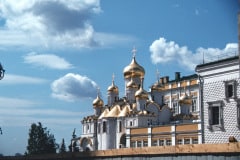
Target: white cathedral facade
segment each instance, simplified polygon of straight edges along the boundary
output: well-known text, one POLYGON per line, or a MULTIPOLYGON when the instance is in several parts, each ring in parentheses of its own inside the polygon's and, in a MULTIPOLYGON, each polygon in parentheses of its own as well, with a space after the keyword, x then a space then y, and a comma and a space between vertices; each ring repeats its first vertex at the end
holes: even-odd
POLYGON ((119 97, 119 89, 115 83, 113 78, 112 83, 107 90, 107 102, 105 105, 98 92, 96 99, 93 101, 92 106, 94 111, 93 114, 83 118, 82 123, 82 134, 78 138, 74 132, 70 147, 72 151, 88 151, 114 149, 136 147, 143 147, 184 144, 194 144, 202 143, 202 128, 200 116, 200 104, 199 83, 198 76, 195 74, 185 77, 181 77, 179 72, 175 72, 175 80, 169 80, 169 76, 158 78, 156 82, 152 85, 149 92, 146 91, 144 87, 144 81, 145 71, 143 67, 139 65, 134 54, 131 63, 125 67, 123 72, 125 87, 124 86, 125 93, 124 97, 119 97))

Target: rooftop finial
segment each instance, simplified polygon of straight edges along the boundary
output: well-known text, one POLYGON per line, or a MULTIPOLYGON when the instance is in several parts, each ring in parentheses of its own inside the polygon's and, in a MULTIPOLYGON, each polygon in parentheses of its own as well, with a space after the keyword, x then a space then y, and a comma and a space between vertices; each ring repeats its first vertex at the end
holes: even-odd
POLYGON ((75 127, 72 135, 73 138, 76 138, 76 133, 75 135, 76 129, 75 127))
POLYGON ((100 87, 97 87, 97 96, 100 97, 100 87))
POLYGON ((114 83, 115 74, 114 76, 114 72, 112 76, 112 80, 114 83))
POLYGON ((133 53, 133 57, 137 56, 136 55, 137 50, 136 49, 134 45, 132 52, 133 53))
POLYGON ((158 83, 159 82, 160 74, 159 70, 157 69, 156 73, 157 79, 158 83))
POLYGON ((114 83, 115 76, 113 72, 112 79, 112 86, 116 85, 114 83))

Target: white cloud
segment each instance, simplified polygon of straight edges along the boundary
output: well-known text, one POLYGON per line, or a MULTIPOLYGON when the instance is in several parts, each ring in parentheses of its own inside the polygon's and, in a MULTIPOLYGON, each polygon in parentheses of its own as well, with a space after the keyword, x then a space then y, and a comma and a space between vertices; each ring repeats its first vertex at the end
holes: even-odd
POLYGON ((222 59, 225 56, 234 55, 237 53, 238 49, 238 44, 236 43, 230 43, 226 44, 226 47, 222 49, 216 48, 203 48, 201 47, 197 48, 195 52, 189 50, 187 46, 179 46, 176 42, 172 41, 168 42, 165 38, 161 37, 157 40, 153 41, 153 42, 149 48, 149 49, 151 53, 151 59, 153 64, 173 62, 177 62, 180 66, 185 67, 190 70, 194 70, 196 65, 202 63, 203 59, 203 53, 204 55, 204 60, 205 62, 215 60, 213 59, 219 58, 220 55, 222 59))
POLYGON ((21 75, 9 74, 5 74, 4 78, 1 80, 1 84, 39 84, 46 83, 47 81, 47 80, 40 78, 25 76, 21 75))
POLYGON ((81 48, 104 47, 111 45, 116 45, 136 42, 135 38, 127 35, 122 35, 110 33, 104 33, 95 31, 91 21, 92 17, 97 14, 101 13, 100 0, 57 0, 18 0, 18 4, 13 0, 2 0, 0 4, 0 19, 3 19, 4 26, 0 28, 0 45, 3 47, 15 46, 22 47, 36 47, 55 48, 59 49, 68 47, 71 48, 81 48))
POLYGON ((96 95, 96 91, 97 85, 94 81, 87 77, 77 74, 69 73, 64 76, 54 81, 51 85, 52 92, 52 96, 61 100, 69 101, 73 101, 85 98, 94 98, 96 95))
POLYGON ((100 4, 99 0, 71 0, 67 1, 61 0, 57 1, 47 0, 44 1, 40 0, 19 0, 16 4, 16 1, 7 0, 3 0, 1 3, 0 14, 0 18, 4 19, 5 24, 2 30, 1 28, 1 33, 7 37, 1 36, 0 40, 0 44, 11 45, 40 45, 44 44, 44 46, 48 47, 52 45, 58 45, 56 46, 67 45, 77 45, 77 44, 81 47, 89 47, 97 45, 97 43, 94 38, 94 31, 93 27, 90 22, 92 16, 101 12, 100 4), (17 37, 21 37, 22 41, 17 37), (17 34, 15 37, 15 32, 17 34), (71 42, 68 40, 71 39, 71 42))
POLYGON ((25 56, 24 57, 24 62, 27 63, 39 66, 41 66, 53 69, 68 69, 72 68, 72 65, 64 59, 56 55, 52 54, 37 54, 33 52, 31 53, 30 53, 25 56))

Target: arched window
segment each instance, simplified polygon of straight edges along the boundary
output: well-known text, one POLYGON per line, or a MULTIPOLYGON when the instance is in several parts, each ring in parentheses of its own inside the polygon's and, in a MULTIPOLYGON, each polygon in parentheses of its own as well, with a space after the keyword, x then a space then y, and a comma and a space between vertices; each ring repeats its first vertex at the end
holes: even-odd
POLYGON ((103 123, 103 133, 107 132, 107 125, 105 120, 103 123))
POLYGON ((122 121, 119 121, 119 132, 122 132, 122 121))

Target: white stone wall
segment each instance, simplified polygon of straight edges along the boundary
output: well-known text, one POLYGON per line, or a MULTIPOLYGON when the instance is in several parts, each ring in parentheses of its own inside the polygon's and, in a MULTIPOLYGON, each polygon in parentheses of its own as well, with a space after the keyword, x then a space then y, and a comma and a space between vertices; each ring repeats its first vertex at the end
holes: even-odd
POLYGON ((204 83, 203 88, 203 95, 204 119, 204 137, 205 143, 227 143, 230 136, 234 136, 239 142, 240 140, 240 130, 237 126, 237 101, 233 99, 226 100, 225 97, 225 88, 224 81, 235 80, 236 80, 237 88, 237 98, 240 98, 240 87, 239 83, 240 83, 237 73, 235 77, 235 79, 233 75, 231 77, 226 75, 222 75, 221 78, 217 78, 217 77, 206 80, 207 83, 204 83), (223 130, 212 130, 208 129, 209 122, 208 121, 209 116, 208 115, 208 106, 207 102, 210 102, 217 101, 219 100, 223 102, 223 122, 224 126, 223 130))

